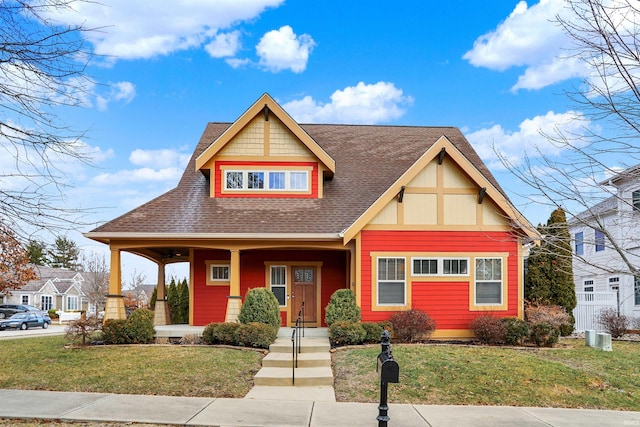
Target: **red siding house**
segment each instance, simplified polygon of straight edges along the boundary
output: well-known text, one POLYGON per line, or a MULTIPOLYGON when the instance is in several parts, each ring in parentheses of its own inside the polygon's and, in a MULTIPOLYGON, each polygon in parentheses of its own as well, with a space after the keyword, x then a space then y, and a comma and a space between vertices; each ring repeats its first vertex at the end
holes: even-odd
POLYGON ((268 287, 280 302, 283 325, 294 324, 304 301, 306 325, 324 326, 325 308, 333 291, 347 287, 355 293, 364 321, 386 320, 396 311, 416 309, 427 311, 438 323, 434 337, 457 338, 473 336, 468 323, 479 314, 521 318, 523 309, 523 245, 538 237, 535 230, 515 208, 458 128, 447 127, 298 124, 266 93, 233 123, 208 123, 177 188, 85 234, 111 247, 110 291, 104 318, 124 318, 120 272, 122 250, 146 257, 158 264, 159 301, 156 306, 156 324, 167 322, 164 286, 164 266, 173 262, 190 262, 190 325, 197 325, 234 320, 249 288, 268 287))

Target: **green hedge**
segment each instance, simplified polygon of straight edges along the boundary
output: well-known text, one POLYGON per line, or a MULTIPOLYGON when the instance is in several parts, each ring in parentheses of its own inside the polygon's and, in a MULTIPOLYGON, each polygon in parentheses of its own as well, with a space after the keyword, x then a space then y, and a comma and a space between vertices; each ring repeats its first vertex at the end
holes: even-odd
POLYGON ((122 319, 110 319, 105 322, 102 328, 102 339, 105 344, 144 344, 152 342, 155 334, 153 322, 154 317, 153 312, 147 309, 136 309, 126 320, 122 319))
POLYGON ((335 346, 363 344, 367 336, 367 332, 361 323, 345 321, 335 322, 329 326, 329 333, 331 341, 335 346))
POLYGON ((277 337, 278 328, 263 323, 253 322, 246 324, 225 322, 227 323, 212 323, 206 326, 203 332, 203 342, 206 344, 223 344, 237 346, 242 346, 260 348, 267 348, 274 342, 277 337))

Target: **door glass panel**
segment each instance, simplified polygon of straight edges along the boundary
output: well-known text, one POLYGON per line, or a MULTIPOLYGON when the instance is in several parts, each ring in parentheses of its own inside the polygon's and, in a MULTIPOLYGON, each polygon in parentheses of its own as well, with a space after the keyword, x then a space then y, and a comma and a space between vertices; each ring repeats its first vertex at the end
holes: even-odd
POLYGON ((301 268, 295 270, 295 281, 297 282, 301 282, 310 283, 314 282, 314 270, 312 269, 305 269, 301 268))

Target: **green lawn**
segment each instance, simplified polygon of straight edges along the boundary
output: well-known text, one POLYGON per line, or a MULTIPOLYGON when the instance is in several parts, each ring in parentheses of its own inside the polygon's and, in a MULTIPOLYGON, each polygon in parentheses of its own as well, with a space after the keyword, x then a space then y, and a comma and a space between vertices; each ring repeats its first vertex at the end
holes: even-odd
POLYGON ((8 340, 0 340, 0 352, 3 361, 0 373, 0 388, 92 392, 212 397, 243 397, 253 385, 253 377, 260 367, 262 354, 256 351, 200 346, 154 345, 122 346, 94 346, 83 348, 65 347, 64 336, 8 340))
MULTIPOLYGON (((549 406, 554 407, 612 409, 640 411, 640 343, 614 342, 614 352, 605 352, 584 346, 583 341, 563 340, 563 345, 553 349, 525 348, 521 349, 475 346, 437 345, 393 345, 393 354, 400 367, 400 384, 389 384, 389 402, 408 403, 475 405, 549 406)), ((338 401, 379 402, 379 381, 375 371, 375 359, 380 350, 376 347, 340 350, 334 354, 335 388, 338 401)))

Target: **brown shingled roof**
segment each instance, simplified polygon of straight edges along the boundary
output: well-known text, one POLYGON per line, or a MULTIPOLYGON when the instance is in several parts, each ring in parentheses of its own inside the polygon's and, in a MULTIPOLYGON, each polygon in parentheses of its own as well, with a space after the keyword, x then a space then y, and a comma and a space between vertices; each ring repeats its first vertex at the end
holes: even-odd
POLYGON ((504 195, 499 185, 459 129, 451 127, 383 126, 357 125, 309 124, 300 126, 336 161, 336 172, 333 179, 324 183, 324 197, 320 199, 264 198, 210 198, 208 178, 195 169, 195 159, 232 124, 209 122, 177 187, 153 200, 93 230, 92 233, 318 233, 340 233, 355 221, 404 173, 443 135, 504 195))

